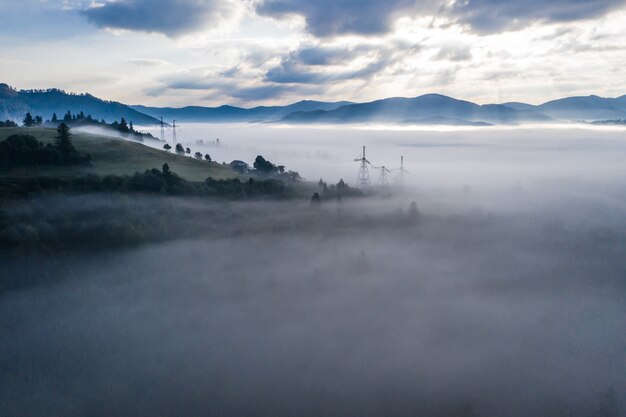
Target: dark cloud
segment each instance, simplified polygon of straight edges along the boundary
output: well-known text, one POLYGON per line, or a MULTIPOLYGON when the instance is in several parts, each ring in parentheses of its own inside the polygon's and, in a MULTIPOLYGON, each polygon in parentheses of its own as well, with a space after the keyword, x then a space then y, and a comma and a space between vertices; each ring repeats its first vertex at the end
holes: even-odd
POLYGON ((492 33, 522 28, 534 22, 565 22, 574 21, 597 17, 626 4, 625 0, 554 0, 550 1, 532 0, 521 2, 502 0, 469 0, 464 1, 457 1, 448 12, 451 16, 456 18, 462 23, 469 25, 473 31, 481 33, 492 33))
POLYGON ((624 5, 626 1, 622 0, 556 0, 548 2, 537 0, 521 2, 513 2, 506 0, 457 0, 450 5, 443 0, 391 0, 383 2, 376 0, 324 0, 313 2, 306 0, 262 0, 256 7, 259 14, 278 18, 290 15, 299 15, 305 19, 307 30, 314 35, 324 37, 345 34, 375 35, 388 32, 397 17, 440 16, 467 25, 474 31, 480 33, 491 33, 522 28, 535 22, 565 22, 597 17, 624 5))
POLYGON ((392 42, 384 45, 360 44, 347 47, 307 46, 292 52, 282 59, 279 65, 268 70, 265 75, 265 80, 277 83, 294 83, 311 84, 332 83, 346 80, 369 79, 381 71, 405 57, 409 53, 414 53, 420 51, 420 46, 401 42, 392 42), (358 61, 358 65, 350 66, 358 61))
POLYGON ((389 0, 385 1, 373 0, 321 0, 313 2, 308 0, 264 0, 257 4, 256 10, 259 14, 274 17, 281 17, 291 15, 299 15, 305 18, 308 31, 317 36, 323 37, 349 33, 368 35, 381 34, 389 31, 395 17, 404 12, 416 9, 417 0, 389 0))
POLYGON ((162 33, 171 37, 196 30, 212 22, 229 16, 232 12, 232 5, 229 1, 209 0, 163 0, 156 2, 149 0, 120 0, 113 2, 106 2, 102 7, 91 7, 82 11, 89 20, 100 27, 162 33))

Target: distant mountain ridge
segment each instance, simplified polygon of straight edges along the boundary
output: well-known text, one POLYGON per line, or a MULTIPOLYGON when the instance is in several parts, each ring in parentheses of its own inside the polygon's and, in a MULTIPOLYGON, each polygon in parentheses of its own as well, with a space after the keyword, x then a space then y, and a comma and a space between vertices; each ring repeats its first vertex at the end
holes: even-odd
POLYGON ((52 118, 52 113, 56 113, 58 118, 62 119, 64 114, 68 111, 76 115, 80 110, 98 120, 105 119, 108 123, 124 117, 128 122, 132 121, 135 125, 147 125, 156 124, 158 120, 118 102, 106 101, 88 94, 70 94, 58 89, 36 90, 16 90, 5 84, 0 84, 0 119, 21 121, 26 113, 29 112, 34 115, 41 115, 44 120, 52 118))
POLYGON ((16 90, 5 84, 0 84, 0 120, 8 119, 20 122, 27 111, 48 120, 55 111, 60 119, 68 110, 74 113, 83 112, 95 118, 109 121, 118 120, 122 117, 136 125, 152 125, 158 123, 161 116, 165 121, 218 123, 225 122, 336 123, 363 123, 367 122, 409 124, 428 124, 470 126, 501 124, 539 123, 563 121, 572 122, 583 121, 626 120, 626 95, 613 98, 605 98, 594 95, 563 98, 536 105, 519 102, 480 105, 469 101, 457 99, 439 94, 427 94, 412 98, 398 97, 388 98, 362 103, 355 103, 347 101, 331 102, 304 100, 284 106, 260 106, 247 108, 225 105, 215 107, 189 106, 180 108, 168 107, 152 107, 140 105, 127 105, 117 102, 103 100, 88 94, 70 94, 58 89, 40 90, 16 90))
POLYGON ((250 108, 243 108, 226 105, 215 107, 189 106, 181 108, 161 107, 150 107, 138 105, 130 106, 134 109, 154 117, 162 117, 166 120, 175 120, 183 122, 240 122, 273 121, 278 120, 292 113, 302 111, 329 110, 333 110, 342 106, 354 103, 346 101, 334 102, 324 102, 308 100, 305 100, 284 106, 261 106, 250 108))
POLYGON ((317 123, 367 122, 371 121, 393 123, 401 123, 412 120, 447 119, 455 120, 455 124, 487 123, 492 124, 507 124, 525 122, 550 121, 547 116, 531 110, 516 110, 506 106, 497 104, 479 105, 468 101, 460 100, 438 94, 427 94, 413 98, 388 98, 365 103, 346 105, 334 110, 328 111, 299 112, 291 114, 281 119, 286 122, 317 123))

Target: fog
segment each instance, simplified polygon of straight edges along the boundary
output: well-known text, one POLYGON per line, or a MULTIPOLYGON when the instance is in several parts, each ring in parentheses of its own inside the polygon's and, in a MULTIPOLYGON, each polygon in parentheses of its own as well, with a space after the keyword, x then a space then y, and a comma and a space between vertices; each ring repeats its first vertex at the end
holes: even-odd
POLYGON ((157 230, 146 243, 104 248, 81 239, 78 247, 51 254, 40 250, 3 259, 0 272, 12 282, 0 295, 0 415, 118 416, 123 415, 182 416, 626 416, 626 144, 626 131, 572 127, 539 128, 423 130, 304 128, 256 125, 183 125, 179 137, 194 149, 196 139, 220 139, 221 145, 200 146, 218 161, 240 159, 251 162, 257 153, 315 180, 355 182, 361 145, 366 145, 371 163, 396 169, 403 154, 408 173, 404 189, 371 197, 326 201, 318 208, 307 201, 216 202, 193 198, 88 195, 45 196, 3 207, 5 215, 16 228, 33 216, 41 220, 29 233, 51 241, 70 218, 77 236, 99 238, 100 230, 128 219, 142 234, 157 230), (409 212, 410 202, 416 201, 420 215, 409 212))

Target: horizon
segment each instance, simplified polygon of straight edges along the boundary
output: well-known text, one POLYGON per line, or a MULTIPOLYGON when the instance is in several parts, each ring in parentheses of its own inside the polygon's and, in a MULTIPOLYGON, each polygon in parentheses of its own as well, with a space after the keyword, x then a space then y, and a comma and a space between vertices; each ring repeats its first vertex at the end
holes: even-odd
POLYGON ((407 0, 354 2, 350 1, 309 3, 298 0, 208 1, 164 0, 156 3, 144 0, 91 1, 81 0, 62 0, 13 2, 0 0, 5 19, 0 34, 0 79, 19 89, 48 88, 85 92, 112 101, 158 107, 215 106, 226 104, 238 107, 274 106, 303 100, 368 102, 393 97, 416 97, 433 92, 480 104, 514 102, 537 104, 569 96, 619 97, 626 90, 625 1, 603 0, 590 5, 572 0, 561 0, 521 7, 499 0, 445 3, 435 0, 419 3, 407 0))
MULTIPOLYGON (((375 98, 366 102, 358 102, 342 99, 327 102, 329 103, 337 103, 346 102, 344 105, 361 104, 392 99, 415 99, 426 96, 441 96, 458 101, 465 101, 482 106, 487 105, 504 105, 513 103, 526 104, 537 106, 553 101, 571 98, 586 97, 598 97, 604 99, 617 99, 626 96, 626 94, 619 94, 612 96, 601 96, 597 94, 593 94, 577 96, 566 96, 557 98, 543 102, 534 103, 528 102, 483 102, 475 102, 465 98, 433 92, 412 96, 395 96, 375 98)), ((189 104, 183 104, 176 106, 167 105, 153 106, 148 106, 142 103, 119 103, 133 107, 149 107, 179 109, 190 107, 205 107, 209 108, 230 107, 236 107, 246 109, 252 109, 258 107, 285 107, 302 102, 323 102, 325 101, 306 98, 302 98, 296 101, 289 101, 282 103, 267 105, 263 104, 254 106, 238 105, 227 103, 223 103, 209 106, 189 104)), ((101 100, 108 102, 117 102, 108 98, 95 95, 88 91, 68 91, 64 89, 56 87, 42 88, 18 88, 7 83, 0 82, 0 86, 4 85, 18 92, 46 92, 57 91, 71 95, 89 95, 101 100)))

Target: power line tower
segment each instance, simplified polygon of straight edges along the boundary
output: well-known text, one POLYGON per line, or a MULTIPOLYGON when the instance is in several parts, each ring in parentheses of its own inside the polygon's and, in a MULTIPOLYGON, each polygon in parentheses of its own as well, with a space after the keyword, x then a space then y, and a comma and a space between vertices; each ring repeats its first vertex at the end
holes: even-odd
POLYGON ((384 166, 382 166, 377 169, 380 169, 381 173, 380 174, 380 185, 383 187, 385 187, 389 185, 387 177, 387 174, 391 172, 391 171, 384 166))
POLYGON ((161 141, 165 141, 165 132, 163 118, 161 115, 160 120, 160 139, 161 141))
POLYGON ((361 163, 361 165, 358 174, 356 183, 357 187, 364 188, 368 188, 370 184, 370 179, 368 167, 371 163, 366 159, 365 152, 366 146, 362 146, 362 157, 354 160, 361 163))
POLYGON ((404 167, 404 162, 403 164, 404 158, 403 156, 400 157, 401 161, 400 168, 394 169, 394 171, 399 171, 399 186, 402 188, 404 185, 404 174, 408 174, 409 173, 404 167))
POLYGON ((173 120, 172 132, 173 144, 175 145, 177 144, 176 127, 176 120, 173 120))

